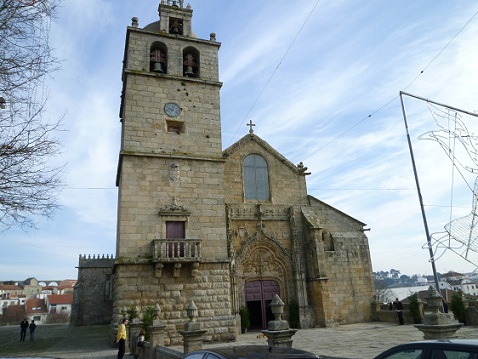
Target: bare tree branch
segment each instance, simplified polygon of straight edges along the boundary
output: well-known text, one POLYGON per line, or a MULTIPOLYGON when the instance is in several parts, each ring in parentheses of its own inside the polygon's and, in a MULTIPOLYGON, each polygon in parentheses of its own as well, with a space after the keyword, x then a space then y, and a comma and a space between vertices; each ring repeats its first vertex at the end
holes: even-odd
POLYGON ((0 231, 5 230, 15 225, 26 226, 34 226, 33 217, 39 215, 49 217, 58 206, 57 198, 62 186, 61 173, 63 166, 55 166, 51 164, 54 157, 61 153, 61 144, 54 135, 60 129, 61 119, 54 122, 44 121, 43 116, 46 102, 44 84, 45 76, 58 68, 58 61, 52 56, 49 40, 50 21, 54 16, 58 0, 0 0, 0 36, 2 46, 0 48, 0 97, 3 97, 8 105, 6 109, 0 109, 0 231))

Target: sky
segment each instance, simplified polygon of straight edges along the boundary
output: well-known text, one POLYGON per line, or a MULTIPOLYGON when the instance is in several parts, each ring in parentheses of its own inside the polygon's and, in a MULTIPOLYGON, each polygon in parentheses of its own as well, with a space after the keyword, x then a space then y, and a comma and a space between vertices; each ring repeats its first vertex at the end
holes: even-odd
MULTIPOLYGON (((335 0, 261 1, 189 0, 193 11, 193 31, 199 38, 207 39, 213 31, 221 45, 219 56, 220 62, 222 139, 224 150, 247 133, 250 119, 256 125, 253 131, 293 163, 303 162, 311 173, 307 178, 308 193, 366 224, 374 271, 400 270, 402 274, 432 275, 423 217, 433 238, 440 238, 443 244, 437 250, 436 270, 442 273, 449 271, 472 272, 478 264, 477 245, 466 255, 466 247, 442 234, 447 223, 472 213, 474 174, 458 166, 458 162, 476 168, 474 156, 445 134, 457 126, 456 115, 471 136, 478 131, 478 118, 460 111, 446 111, 444 105, 472 113, 478 112, 478 3, 464 0, 448 1, 335 0), (407 138, 404 115, 407 121, 425 215, 422 215, 407 138), (453 150, 445 152, 436 138, 453 150), (401 107, 400 90, 411 95, 402 95, 405 111, 401 107), (427 99, 439 104, 433 107, 427 99)), ((115 255, 117 195, 115 180, 120 141, 119 113, 122 63, 126 30, 135 15, 141 28, 158 20, 158 0, 66 0, 51 27, 50 40, 62 67, 44 82, 49 94, 46 117, 54 120, 64 116, 63 130, 58 136, 63 145, 63 154, 55 161, 66 164, 63 177, 66 185, 59 198, 61 208, 51 220, 38 218, 37 230, 10 229, 0 236, 0 280, 23 280, 31 276, 41 280, 77 278, 78 255, 115 255)))

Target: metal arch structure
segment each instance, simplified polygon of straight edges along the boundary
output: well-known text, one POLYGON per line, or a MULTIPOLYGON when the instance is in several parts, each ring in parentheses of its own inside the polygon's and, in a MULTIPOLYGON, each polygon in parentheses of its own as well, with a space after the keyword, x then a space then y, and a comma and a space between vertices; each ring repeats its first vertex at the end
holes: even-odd
MULTIPOLYGON (((436 288, 439 292, 439 283, 435 264, 436 258, 432 244, 432 237, 430 234, 422 197, 418 175, 410 136, 404 100, 404 96, 408 96, 429 103, 447 108, 454 111, 470 115, 478 118, 478 114, 470 112, 430 100, 425 98, 401 91, 399 92, 404 122, 409 149, 416 185, 426 237, 426 244, 422 247, 428 249, 436 288)), ((475 228, 478 221, 474 214, 476 209, 476 201, 474 201, 473 211, 470 217, 466 216, 458 222, 463 229, 467 228, 467 224, 471 219, 472 226, 470 234, 477 235, 478 240, 478 228, 475 228)), ((449 223, 445 226, 446 236, 451 235, 451 224, 456 221, 460 220, 460 218, 449 223)), ((440 244, 443 237, 439 238, 434 238, 440 244)), ((472 242, 475 246, 475 239, 468 239, 473 241, 472 242)), ((463 241, 459 241, 462 245, 466 245, 463 241)))

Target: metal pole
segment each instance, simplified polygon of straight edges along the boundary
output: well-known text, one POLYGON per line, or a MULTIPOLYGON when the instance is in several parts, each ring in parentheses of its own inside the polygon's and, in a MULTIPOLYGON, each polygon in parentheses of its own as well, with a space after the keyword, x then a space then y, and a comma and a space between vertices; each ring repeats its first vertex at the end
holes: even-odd
MULTIPOLYGON (((454 111, 460 112, 466 114, 476 117, 478 117, 478 113, 474 113, 470 112, 460 109, 444 104, 437 102, 421 97, 411 94, 401 91, 400 92, 400 96, 405 95, 421 100, 427 102, 440 106, 448 108, 454 111)), ((402 111, 403 109, 403 99, 402 101, 402 111)))
MULTIPOLYGON (((404 93, 406 95, 404 92, 400 92, 400 97, 407 138, 411 159, 415 179, 422 215, 422 217, 426 235, 430 259, 432 266, 433 274, 437 291, 440 293, 439 283, 434 258, 431 241, 431 237, 429 231, 422 197, 419 182, 411 141, 408 126, 406 114, 403 97, 404 93)), ((419 97, 413 96, 417 98, 419 97)))

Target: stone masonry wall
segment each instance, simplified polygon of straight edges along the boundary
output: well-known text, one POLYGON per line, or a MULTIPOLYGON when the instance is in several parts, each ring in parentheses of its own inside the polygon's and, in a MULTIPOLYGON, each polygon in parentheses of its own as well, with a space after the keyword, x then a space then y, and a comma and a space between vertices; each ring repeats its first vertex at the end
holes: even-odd
POLYGON ((152 257, 152 239, 166 238, 164 219, 158 213, 161 207, 172 205, 175 200, 178 206, 182 206, 191 212, 186 223, 186 238, 202 239, 203 258, 224 260, 227 256, 227 245, 225 225, 225 217, 222 176, 223 166, 222 162, 206 161, 198 161, 183 159, 129 156, 122 164, 123 177, 128 180, 121 183, 119 218, 118 258, 152 257), (176 165, 177 177, 171 181, 171 165, 174 161, 176 165))
POLYGON ((174 76, 183 76, 183 67, 182 56, 183 50, 187 47, 193 47, 199 51, 200 55, 200 59, 199 63, 200 69, 200 79, 206 81, 219 81, 218 51, 220 46, 218 42, 189 37, 172 37, 167 34, 150 32, 137 28, 133 28, 129 27, 127 37, 128 51, 126 59, 125 68, 135 71, 145 71, 149 72, 150 62, 150 51, 151 45, 155 42, 163 42, 168 44, 168 49, 167 60, 168 58, 167 74, 174 76))
MULTIPOLYGON (((270 202, 274 204, 286 204, 290 205, 307 204, 307 194, 306 189, 305 176, 296 174, 278 158, 265 148, 256 142, 255 141, 245 142, 243 146, 239 147, 232 155, 228 156, 225 166, 225 183, 227 184, 226 199, 226 203, 241 203, 245 202, 243 196, 243 174, 242 163, 244 158, 250 154, 260 154, 266 161, 268 166, 270 194, 271 198, 270 202)), ((249 203, 255 202, 253 201, 246 201, 249 203)), ((263 204, 267 205, 268 201, 263 204)))
POLYGON ((74 300, 72 306, 72 310, 70 323, 75 326, 91 325, 108 324, 112 318, 112 282, 111 278, 114 262, 114 257, 79 256, 78 279, 74 289, 74 300))
POLYGON ((211 86, 192 80, 184 80, 180 82, 176 79, 162 78, 160 83, 155 74, 146 73, 139 75, 127 75, 126 91, 124 99, 124 114, 123 118, 124 133, 122 150, 128 153, 133 152, 152 154, 179 154, 197 157, 207 157, 221 158, 220 110, 212 104, 219 103, 219 88, 211 92, 211 86), (167 117, 164 111, 164 105, 171 101, 176 102, 182 109, 180 115, 174 119, 167 117), (167 122, 172 120, 183 123, 182 133, 167 132, 167 122))
POLYGON ((341 234, 335 233, 334 240, 335 250, 326 252, 326 261, 328 270, 327 274, 329 278, 327 282, 327 286, 331 300, 331 306, 334 308, 329 308, 333 314, 333 320, 340 324, 360 322, 366 322, 372 320, 372 309, 371 305, 375 294, 371 269, 371 264, 367 239, 363 234, 361 237, 356 234, 341 234))
MULTIPOLYGON (((161 310, 160 318, 166 326, 165 345, 177 345, 181 343, 182 338, 177 331, 184 329, 184 325, 189 319, 186 313, 186 306, 192 299, 198 308, 198 321, 203 329, 208 329, 204 339, 208 341, 228 341, 235 338, 235 317, 231 314, 230 291, 230 280, 228 268, 228 263, 217 263, 201 263, 197 275, 192 278, 190 267, 184 264, 181 270, 180 276, 176 278, 173 275, 173 264, 166 264, 163 269, 161 277, 157 277, 153 265, 149 264, 128 265, 119 264, 116 269, 116 288, 121 295, 116 295, 114 299, 114 307, 119 308, 131 308, 136 305, 140 318, 146 307, 159 303, 161 310)), ((120 313, 115 313, 118 322, 120 313)))

